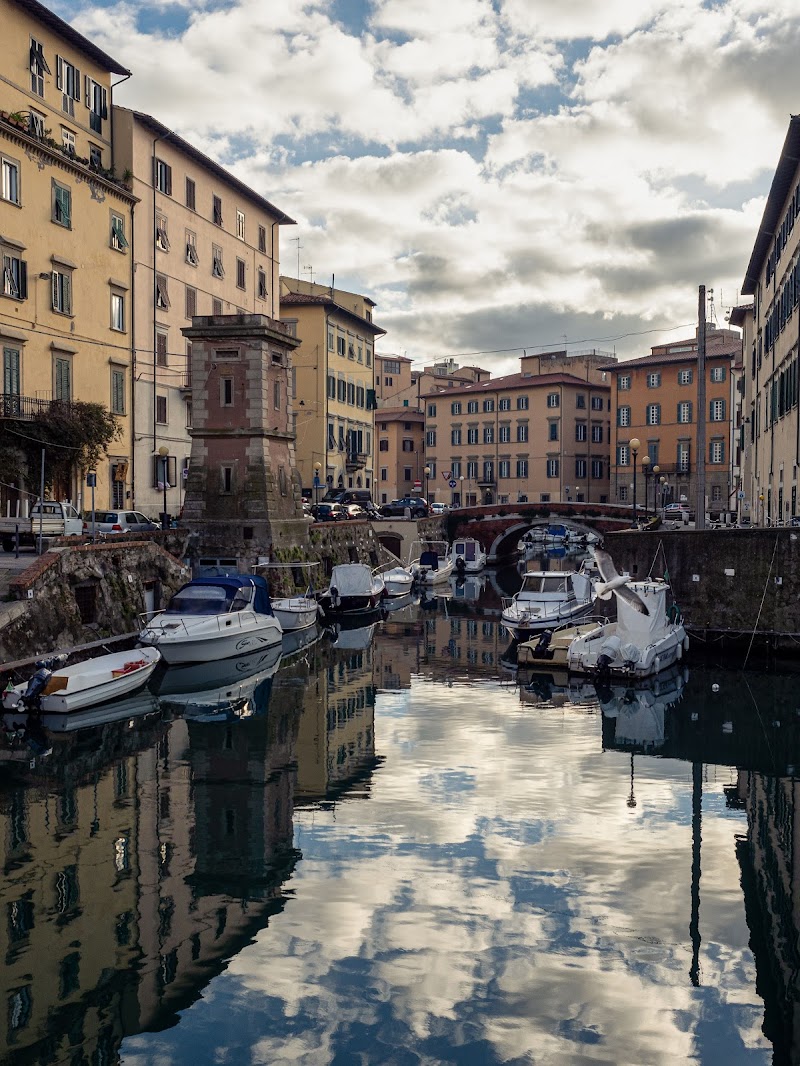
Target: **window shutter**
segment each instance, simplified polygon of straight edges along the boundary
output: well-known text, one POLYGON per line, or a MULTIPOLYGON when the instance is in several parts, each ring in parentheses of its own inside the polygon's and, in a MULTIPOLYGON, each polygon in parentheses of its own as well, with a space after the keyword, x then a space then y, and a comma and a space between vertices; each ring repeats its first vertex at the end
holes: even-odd
POLYGON ((27 263, 23 260, 19 260, 19 299, 26 299, 28 294, 27 291, 27 263))
POLYGON ((88 75, 84 75, 85 105, 90 111, 92 107, 92 80, 88 75))
POLYGON ((76 101, 80 101, 80 95, 81 74, 79 69, 76 67, 72 69, 74 70, 71 91, 71 95, 76 101))
POLYGON ((52 272, 52 309, 58 309, 59 305, 58 298, 58 273, 55 271, 52 272))
POLYGON ((165 169, 166 172, 165 191, 166 194, 172 196, 172 174, 170 166, 166 166, 165 169))
POLYGON ((108 118, 107 99, 107 90, 105 87, 101 87, 101 109, 99 113, 104 120, 108 118))
POLYGON ((157 177, 158 179, 158 163, 157 158, 153 155, 152 162, 152 185, 155 190, 158 184, 157 177))
POLYGON ((63 310, 67 313, 71 313, 72 309, 71 302, 71 276, 67 274, 62 275, 63 289, 63 297, 64 305, 63 310))
POLYGON ((57 55, 56 58, 57 69, 56 80, 56 84, 58 89, 63 91, 64 83, 63 72, 64 62, 61 56, 57 55))

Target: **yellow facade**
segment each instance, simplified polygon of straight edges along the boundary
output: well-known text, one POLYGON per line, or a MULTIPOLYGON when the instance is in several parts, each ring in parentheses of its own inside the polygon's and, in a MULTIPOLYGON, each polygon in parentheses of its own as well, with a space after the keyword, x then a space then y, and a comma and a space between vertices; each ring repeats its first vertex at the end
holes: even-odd
POLYGON ((314 489, 316 475, 319 480, 318 495, 327 488, 374 488, 374 340, 386 332, 372 322, 374 303, 364 296, 291 278, 281 277, 281 319, 291 325, 301 344, 292 354, 294 385, 297 465, 304 490, 310 494, 314 489))
MULTIPOLYGON (((122 432, 97 470, 97 505, 124 504, 131 451, 131 258, 128 252, 134 196, 112 173, 111 74, 127 75, 127 71, 41 5, 0 0, 2 78, 0 85, 0 250, 4 261, 0 294, 0 338, 3 360, 2 418, 23 421, 48 412, 51 402, 100 402, 117 415, 122 432)), ((83 472, 76 469, 69 484, 54 484, 54 491, 81 507, 88 505, 83 472)), ((18 495, 3 488, 2 502, 15 507, 18 495)), ((29 488, 37 495, 38 470, 29 488)))

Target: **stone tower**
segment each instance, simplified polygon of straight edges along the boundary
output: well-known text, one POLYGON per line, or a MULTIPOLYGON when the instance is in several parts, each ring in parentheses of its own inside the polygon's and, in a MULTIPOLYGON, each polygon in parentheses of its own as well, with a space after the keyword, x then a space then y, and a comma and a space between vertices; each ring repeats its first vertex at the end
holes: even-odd
POLYGON ((271 556, 273 549, 308 545, 308 522, 303 518, 299 488, 295 477, 294 434, 292 427, 290 353, 299 343, 281 322, 262 315, 196 316, 182 332, 191 341, 192 443, 182 522, 194 535, 197 560, 218 561, 235 559, 239 572, 247 572, 260 557, 271 556))

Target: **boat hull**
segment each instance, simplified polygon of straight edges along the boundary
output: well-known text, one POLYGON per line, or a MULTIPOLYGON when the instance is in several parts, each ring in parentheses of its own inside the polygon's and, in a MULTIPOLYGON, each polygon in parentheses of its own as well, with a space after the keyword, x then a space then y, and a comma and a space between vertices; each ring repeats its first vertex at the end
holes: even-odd
MULTIPOLYGON (((214 623, 223 623, 210 626, 204 631, 198 623, 197 618, 191 618, 182 625, 178 622, 173 628, 158 627, 152 623, 140 634, 140 644, 156 647, 168 664, 189 663, 200 663, 240 656, 281 644, 283 635, 280 623, 274 616, 252 614, 251 620, 230 620, 230 628, 223 628, 227 616, 213 616, 214 623)), ((175 616, 177 622, 182 616, 175 616)), ((168 625, 173 626, 173 622, 169 620, 168 625)))
POLYGON ((626 661, 621 657, 612 662, 600 663, 599 659, 610 638, 616 636, 616 622, 598 627, 596 632, 581 637, 572 642, 568 651, 568 667, 571 673, 593 675, 603 674, 612 678, 622 678, 639 679, 651 677, 668 669, 682 660, 684 652, 688 647, 688 638, 682 625, 678 624, 660 638, 639 651, 639 659, 634 662, 626 661))
POLYGON ((284 633, 307 628, 316 623, 320 611, 316 600, 307 599, 302 597, 271 601, 274 615, 278 620, 284 633))
POLYGON ((550 611, 543 606, 537 615, 523 609, 518 610, 512 607, 502 612, 501 621, 508 633, 515 639, 524 641, 533 633, 547 629, 563 627, 591 612, 593 605, 593 601, 584 602, 578 601, 573 605, 568 607, 562 604, 554 606, 550 611))

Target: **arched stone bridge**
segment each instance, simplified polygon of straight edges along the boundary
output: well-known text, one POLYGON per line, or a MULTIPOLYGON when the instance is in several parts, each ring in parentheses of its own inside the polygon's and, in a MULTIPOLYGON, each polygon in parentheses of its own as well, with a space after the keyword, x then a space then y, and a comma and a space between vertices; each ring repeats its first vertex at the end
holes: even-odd
POLYGON ((420 536, 441 536, 442 524, 446 525, 447 537, 450 541, 459 537, 472 537, 479 541, 486 552, 489 563, 512 555, 522 534, 535 527, 560 524, 582 533, 604 533, 631 528, 633 513, 631 506, 612 504, 579 503, 537 503, 489 505, 458 509, 444 516, 445 522, 437 518, 421 520, 418 525, 420 536))

